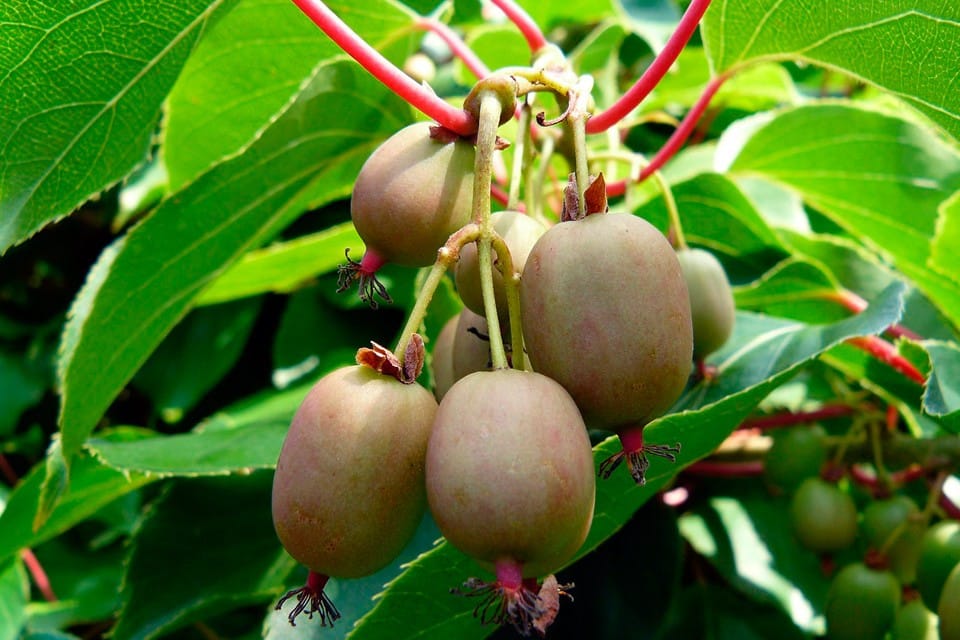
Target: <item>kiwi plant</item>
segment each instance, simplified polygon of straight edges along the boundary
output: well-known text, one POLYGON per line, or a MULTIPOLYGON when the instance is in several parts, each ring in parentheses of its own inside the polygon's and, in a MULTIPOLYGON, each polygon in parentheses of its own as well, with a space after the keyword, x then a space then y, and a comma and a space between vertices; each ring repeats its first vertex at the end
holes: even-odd
MULTIPOLYGON (((530 40, 532 65, 489 72, 460 48, 464 61, 482 76, 459 109, 438 101, 348 36, 330 13, 309 14, 378 78, 437 120, 410 125, 387 139, 362 165, 351 195, 351 219, 366 248, 362 259, 340 267, 341 291, 359 281, 360 297, 372 306, 392 299, 376 274, 384 263, 424 268, 413 305, 394 352, 378 346, 358 351, 358 365, 328 373, 310 392, 294 418, 278 462, 272 495, 275 530, 288 553, 309 569, 307 585, 284 596, 298 600, 289 614, 291 624, 302 612, 331 624, 339 613, 323 589, 327 579, 366 576, 391 561, 410 538, 426 504, 444 538, 493 578, 471 577, 453 592, 479 600, 474 613, 483 622, 511 624, 522 635, 543 634, 557 613, 558 598, 572 589, 553 576, 574 558, 586 540, 593 517, 597 475, 608 479, 623 460, 635 484, 644 485, 652 454, 676 462, 682 443, 647 444, 644 429, 676 406, 688 387, 705 393, 725 375, 705 363, 732 336, 736 312, 730 280, 717 256, 686 244, 676 203, 658 168, 677 148, 668 146, 638 177, 657 176, 669 212, 667 231, 626 209, 611 212, 607 198, 622 193, 599 172, 585 135, 605 130, 637 105, 634 92, 610 114, 594 114, 591 77, 578 75, 561 51, 548 43, 514 5, 502 2, 530 40), (463 308, 449 319, 430 347, 434 395, 415 382, 425 357, 420 336, 429 305, 450 270, 463 308), (492 183, 496 154, 512 146, 510 194, 492 183), (589 434, 615 434, 621 450, 595 464, 589 434), (541 180, 561 163, 569 176, 552 200, 541 180), (551 93, 553 113, 532 113, 537 93, 551 93), (514 141, 499 138, 499 128, 513 118, 519 120, 514 141), (493 213, 492 193, 506 209, 493 213)), ((883 477, 861 523, 842 459, 848 440, 838 447, 822 427, 797 428, 776 439, 761 470, 774 490, 789 494, 791 527, 800 545, 827 558, 862 541, 865 560, 847 565, 835 577, 826 602, 826 623, 832 638, 881 638, 894 626, 903 586, 918 584, 929 609, 942 592, 954 602, 958 579, 945 566, 946 551, 932 549, 923 534, 932 515, 904 496, 890 497, 892 484, 883 477)), ((707 3, 696 0, 675 45, 688 38, 707 3)))

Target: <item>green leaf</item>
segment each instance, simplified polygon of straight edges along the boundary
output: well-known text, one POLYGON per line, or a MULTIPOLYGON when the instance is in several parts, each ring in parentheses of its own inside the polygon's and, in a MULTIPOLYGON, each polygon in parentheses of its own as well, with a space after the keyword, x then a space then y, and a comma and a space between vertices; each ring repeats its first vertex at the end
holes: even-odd
MULTIPOLYGON (((738 314, 736 329, 728 344, 710 359, 720 375, 708 385, 701 382, 685 392, 671 413, 649 424, 645 437, 647 443, 683 443, 676 465, 654 458, 644 487, 636 486, 625 470, 598 484, 593 526, 577 557, 583 556, 617 531, 630 515, 676 475, 683 467, 711 453, 740 422, 773 390, 811 359, 848 337, 879 332, 898 318, 901 311, 903 286, 895 283, 865 312, 830 325, 813 326, 744 313, 738 314)), ((472 618, 473 601, 448 595, 446 591, 479 571, 477 565, 445 542, 414 561, 405 573, 389 584, 370 614, 361 620, 350 637, 354 640, 365 640, 384 637, 425 638, 482 638, 488 631, 472 618), (404 636, 397 636, 397 629, 410 630, 404 636)), ((618 439, 610 438, 594 448, 597 465, 620 449, 618 439)))
POLYGON ((682 594, 673 608, 670 623, 661 630, 664 638, 735 638, 739 640, 765 640, 772 638, 787 640, 801 640, 806 637, 782 611, 772 606, 750 601, 726 586, 696 582, 682 594))
POLYGON ((0 563, 0 640, 19 640, 26 620, 25 605, 29 602, 30 590, 28 578, 25 570, 19 558, 9 558, 0 563))
POLYGON ((348 222, 285 242, 281 242, 250 252, 224 272, 201 293, 196 302, 201 305, 218 303, 268 292, 287 293, 294 291, 316 276, 330 272, 345 262, 344 251, 350 248, 355 256, 362 253, 363 244, 352 224, 348 222))
POLYGON ((960 378, 960 348, 956 343, 937 341, 925 341, 923 345, 929 355, 932 365, 932 371, 927 383, 923 404, 924 411, 941 419, 942 423, 955 433, 960 433, 960 388, 957 383, 960 378))
MULTIPOLYGON (((284 108, 310 78, 317 61, 333 58, 340 53, 339 48, 289 0, 238 0, 229 12, 210 27, 184 67, 183 72, 170 93, 163 150, 172 189, 176 190, 209 166, 242 148, 284 108)), ((361 4, 341 1, 325 3, 370 43, 399 63, 414 48, 418 33, 413 29, 411 11, 390 0, 369 0, 361 4)), ((376 100, 376 94, 367 96, 361 91, 346 100, 376 100)))
POLYGON ((851 314, 835 300, 841 287, 832 276, 819 265, 809 261, 789 257, 751 284, 735 288, 734 293, 737 308, 762 312, 777 316, 790 318, 812 323, 836 321, 851 314))
POLYGON ((297 206, 306 192, 329 199, 343 195, 365 158, 385 136, 403 125, 407 107, 355 63, 340 60, 322 63, 295 103, 267 129, 245 153, 216 166, 180 192, 173 194, 148 218, 104 252, 75 301, 64 334, 59 372, 62 394, 60 422, 64 454, 68 460, 75 455, 107 407, 166 334, 184 316, 201 290, 238 257, 262 244, 303 211, 297 206), (358 92, 368 96, 365 101, 354 100, 358 92))
POLYGON ((732 162, 730 170, 736 174, 761 176, 798 191, 805 201, 860 240, 890 257, 896 267, 914 282, 951 320, 960 325, 960 283, 927 267, 940 204, 960 188, 960 152, 915 123, 888 114, 847 105, 816 103, 776 113, 749 137, 732 162))
POLYGON ((279 548, 269 509, 272 474, 263 472, 244 477, 194 479, 175 482, 146 516, 133 538, 121 594, 123 605, 111 636, 120 640, 156 637, 196 620, 245 605, 265 602, 281 589, 285 577, 293 567, 293 561, 279 548))
MULTIPOLYGON (((702 173, 691 179, 672 185, 673 194, 676 201, 687 241, 747 262, 764 265, 771 256, 777 258, 785 253, 781 241, 738 186, 722 174, 702 173)), ((669 225, 667 212, 662 198, 656 198, 637 209, 636 213, 646 218, 664 231, 669 225)))
POLYGON ((41 3, 18 0, 0 4, 0 111, 0 211, 0 253, 28 237, 44 225, 63 216, 100 191, 121 179, 146 157, 162 103, 203 28, 224 0, 187 0, 171 5, 135 0, 74 0, 69 2, 41 3))
MULTIPOLYGON (((38 464, 17 486, 0 518, 0 563, 22 549, 37 545, 62 533, 76 524, 90 517, 110 502, 149 483, 152 479, 139 474, 125 474, 102 464, 89 455, 78 455, 74 461, 71 470, 71 482, 53 510, 38 529, 34 529, 34 522, 40 509, 41 486, 46 476, 45 463, 38 464)), ((131 432, 114 432, 113 437, 122 438, 143 437, 131 432)))
POLYGON ((131 442, 115 442, 94 438, 89 441, 86 448, 103 464, 124 472, 134 472, 156 478, 173 476, 184 477, 247 473, 260 469, 271 469, 275 467, 283 440, 289 427, 289 419, 252 424, 233 428, 204 430, 186 434, 159 436, 131 442))
POLYGON ((37 403, 40 399, 47 385, 47 381, 25 361, 23 354, 7 352, 4 350, 0 352, 0 389, 4 390, 4 400, 0 405, 0 438, 5 438, 12 434, 23 411, 37 403))
POLYGON ((152 400, 164 420, 169 423, 177 422, 205 396, 234 365, 243 353, 261 306, 261 299, 247 299, 198 309, 192 312, 168 334, 162 343, 133 379, 133 384, 152 400))
POLYGON ((957 191, 954 195, 944 202, 940 208, 933 245, 931 249, 930 266, 943 275, 956 281, 960 276, 960 254, 957 250, 960 245, 960 191, 957 191))
POLYGON ((747 3, 719 0, 711 5, 701 26, 704 42, 716 71, 723 72, 759 60, 801 60, 840 70, 874 84, 898 96, 924 113, 955 137, 960 138, 960 93, 949 88, 960 64, 960 48, 954 46, 960 36, 960 4, 936 0, 864 0, 841 11, 833 0, 816 0, 800 3, 764 0, 747 3))

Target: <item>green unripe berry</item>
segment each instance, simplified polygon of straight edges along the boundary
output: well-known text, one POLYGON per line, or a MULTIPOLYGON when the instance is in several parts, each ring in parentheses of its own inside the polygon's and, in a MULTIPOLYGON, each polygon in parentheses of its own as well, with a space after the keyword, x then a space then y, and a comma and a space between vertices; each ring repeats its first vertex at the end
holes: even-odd
POLYGON ((712 253, 701 249, 680 249, 677 254, 689 292, 693 331, 694 359, 701 360, 721 347, 732 333, 735 320, 735 307, 733 293, 725 271, 722 265, 712 253))
POLYGON ((789 493, 793 493, 805 479, 818 475, 827 457, 825 442, 826 433, 820 425, 813 425, 809 427, 796 427, 779 430, 773 434, 773 443, 765 456, 764 465, 764 474, 767 481, 771 486, 789 493))
POLYGON ((932 609, 937 607, 944 584, 953 567, 960 562, 960 522, 944 521, 931 526, 924 535, 916 571, 917 587, 926 605, 932 609))
POLYGON ((938 606, 939 624, 939 631, 941 640, 960 640, 960 562, 950 572, 943 586, 938 606))
POLYGON ((900 603, 901 586, 890 572, 871 569, 862 563, 855 563, 845 567, 834 578, 827 595, 824 613, 826 618, 828 637, 832 640, 883 640, 892 626, 900 603))
POLYGON ((857 509, 851 497, 837 486, 818 477, 812 477, 804 481, 793 496, 790 507, 791 524, 794 532, 801 544, 808 549, 820 553, 835 552, 851 546, 857 536, 857 509))

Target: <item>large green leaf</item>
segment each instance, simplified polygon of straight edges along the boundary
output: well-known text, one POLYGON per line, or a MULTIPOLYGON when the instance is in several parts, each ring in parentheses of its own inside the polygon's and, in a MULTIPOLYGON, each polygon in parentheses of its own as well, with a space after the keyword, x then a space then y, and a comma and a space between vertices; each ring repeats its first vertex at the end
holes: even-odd
MULTIPOLYGON (((239 0, 234 8, 211 27, 190 57, 169 97, 164 144, 164 155, 170 179, 170 189, 175 190, 206 168, 247 144, 292 98, 309 78, 317 61, 331 58, 340 53, 340 49, 289 0, 239 0)), ((411 11, 390 0, 369 0, 362 3, 338 1, 326 3, 368 42, 396 61, 401 62, 414 46, 418 33, 412 26, 411 11)), ((367 95, 360 91, 344 99, 352 101, 377 100, 377 94, 367 95)))
MULTIPOLYGON (((40 507, 41 486, 46 476, 46 469, 43 463, 37 465, 20 483, 11 495, 6 508, 0 516, 0 562, 10 557, 21 549, 34 546, 59 535, 77 523, 88 518, 110 502, 149 483, 152 479, 140 473, 125 473, 106 466, 88 455, 80 455, 74 461, 71 473, 71 482, 54 509, 38 529, 33 527, 40 507)), ((139 437, 136 433, 115 433, 112 437, 124 438, 139 437)))
POLYGON ((716 0, 710 7, 702 25, 705 44, 716 71, 726 71, 757 60, 802 60, 841 70, 870 82, 899 96, 926 114, 955 137, 960 138, 960 94, 951 82, 960 66, 960 4, 938 0, 865 0, 840 6, 833 0, 814 0, 807 2, 785 2, 781 0, 758 0, 748 3, 729 0, 716 0))
POLYGON ((957 249, 960 245, 960 191, 958 191, 943 204, 940 209, 936 232, 931 250, 930 266, 942 274, 955 280, 960 279, 960 253, 957 249))
POLYGON ((21 632, 26 621, 26 605, 29 600, 30 590, 26 572, 19 558, 9 558, 0 563, 0 640, 16 640, 21 637, 21 632))
MULTIPOLYGON (((710 362, 718 368, 719 376, 708 384, 700 383, 688 389, 674 407, 674 412, 649 424, 645 440, 650 443, 681 443, 683 448, 675 465, 654 458, 644 487, 636 486, 625 470, 598 484, 594 520, 589 536, 578 555, 583 556, 617 531, 635 510, 673 478, 685 466, 711 453, 766 395, 820 353, 848 337, 878 332, 898 319, 901 311, 903 286, 895 283, 863 313, 833 324, 813 326, 746 313, 739 314, 733 338, 710 362)), ((447 595, 447 590, 479 571, 475 564, 445 542, 414 561, 405 573, 389 585, 370 614, 361 621, 351 636, 354 640, 389 638, 482 638, 490 631, 471 618, 472 601, 447 595)), ((595 448, 595 461, 601 462, 619 450, 617 438, 610 438, 595 448)))
POLYGON ((315 277, 331 271, 344 262, 344 250, 350 248, 355 256, 362 253, 363 243, 350 222, 340 224, 325 230, 273 245, 248 253, 214 281, 200 295, 196 301, 197 305, 212 304, 268 292, 289 293, 315 277))
POLYGON ((51 3, 11 0, 0 5, 0 142, 0 254, 47 223, 65 215, 98 192, 123 178, 147 153, 163 102, 207 21, 225 0, 185 0, 170 5, 141 0, 75 0, 51 3))
POLYGON ((152 215, 104 252, 74 303, 63 337, 59 376, 62 393, 60 422, 64 453, 68 460, 76 453, 110 403, 172 327, 186 314, 197 294, 234 261, 269 238, 303 211, 297 206, 306 191, 329 198, 343 196, 363 161, 384 136, 402 126, 410 110, 354 62, 338 60, 322 63, 297 100, 243 154, 215 166, 183 190, 169 197, 152 215), (353 100, 358 93, 368 96, 366 101, 353 100))
POLYGON ((923 405, 925 411, 942 419, 944 425, 954 432, 960 432, 960 390, 957 386, 957 382, 960 378, 960 350, 956 343, 937 341, 926 341, 923 345, 930 357, 933 368, 928 382, 923 405))
POLYGON ((120 640, 157 637, 165 632, 206 616, 247 604, 262 602, 278 592, 294 563, 279 547, 268 507, 273 474, 258 473, 247 477, 211 478, 177 481, 150 511, 134 535, 121 594, 123 605, 111 636, 120 640))
POLYGON ((135 472, 153 477, 177 476, 181 477, 217 475, 241 472, 246 473, 259 469, 267 469, 275 466, 283 440, 289 427, 289 419, 252 424, 234 428, 205 430, 187 434, 157 437, 131 442, 113 442, 96 438, 90 440, 87 447, 100 461, 113 468, 126 472, 135 472))
POLYGON ((833 276, 814 262, 792 258, 788 258, 777 265, 755 282, 736 288, 734 292, 737 308, 761 312, 776 316, 792 318, 806 322, 815 323, 841 319, 848 316, 850 312, 833 300, 840 288, 833 276))
POLYGON ((856 237, 890 257, 897 268, 908 277, 954 322, 960 325, 960 281, 932 270, 928 266, 940 205, 960 187, 960 153, 927 130, 913 122, 895 116, 850 105, 817 103, 776 113, 746 140, 729 169, 736 174, 760 176, 784 185, 800 193, 804 200, 856 237))

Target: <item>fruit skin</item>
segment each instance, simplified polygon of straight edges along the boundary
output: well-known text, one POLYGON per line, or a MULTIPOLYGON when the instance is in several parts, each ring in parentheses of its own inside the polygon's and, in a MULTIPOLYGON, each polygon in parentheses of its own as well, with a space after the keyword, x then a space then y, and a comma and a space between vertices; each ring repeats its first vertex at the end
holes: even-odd
POLYGON ((790 516, 792 528, 800 543, 809 550, 821 553, 838 551, 852 545, 857 535, 857 509, 851 497, 837 486, 818 477, 812 477, 804 481, 793 496, 790 507, 790 516))
POLYGON ((827 623, 827 637, 833 640, 882 640, 892 625, 899 606, 901 594, 900 584, 890 572, 872 570, 862 563, 854 563, 845 567, 836 575, 827 594, 824 612, 827 623))
POLYGON ((809 427, 795 427, 774 432, 773 442, 764 459, 764 474, 767 482, 772 486, 789 493, 794 492, 805 479, 818 475, 827 458, 827 451, 824 440, 826 433, 820 425, 813 425, 809 427))
POLYGON ((337 369, 321 378, 307 395, 293 419, 280 454, 274 478, 272 508, 275 529, 284 547, 295 559, 319 574, 347 578, 368 575, 391 562, 412 536, 424 513, 424 460, 430 428, 438 404, 427 390, 417 384, 405 384, 360 365, 337 369))
POLYGON ((905 496, 894 496, 887 499, 875 500, 864 509, 861 527, 864 535, 864 539, 869 548, 880 550, 899 527, 900 531, 895 541, 888 547, 886 555, 890 570, 902 584, 912 584, 916 577, 916 570, 925 528, 924 522, 911 517, 919 513, 919 509, 911 499, 905 496))
MULTIPOLYGON (((467 309, 463 309, 458 316, 458 321, 453 339, 452 368, 454 383, 472 373, 479 371, 488 371, 491 367, 491 357, 488 336, 488 326, 485 318, 467 309)), ((509 342, 509 335, 503 334, 503 340, 509 342)))
POLYGON ((452 233, 469 222, 471 217, 475 148, 461 138, 451 143, 443 143, 430 138, 431 123, 411 124, 387 139, 365 162, 356 180, 351 201, 351 217, 358 233, 366 245, 386 261, 406 266, 426 266, 434 263, 438 250, 452 233))
POLYGON ((897 612, 891 632, 891 640, 939 640, 939 635, 937 629, 938 620, 936 615, 929 611, 924 605, 921 599, 915 599, 903 605, 897 612))
MULTIPOLYGON (((546 228, 538 221, 522 213, 515 211, 503 211, 492 214, 491 219, 495 231, 502 237, 508 248, 515 272, 521 273, 531 250, 539 238, 546 232, 546 228)), ((481 292, 478 249, 476 243, 469 243, 461 249, 455 273, 456 286, 464 305, 473 312, 481 315, 485 313, 481 292)), ((507 317, 507 301, 504 280, 499 270, 494 267, 493 276, 496 305, 503 324, 507 317)))
POLYGON ((952 569, 944 583, 938 606, 939 624, 939 631, 941 640, 960 640, 960 562, 952 569))
POLYGON ((932 610, 937 607, 945 581, 955 565, 960 561, 960 523, 952 521, 942 521, 931 526, 924 535, 917 567, 916 586, 928 608, 932 610))
POLYGON ((432 370, 434 382, 434 394, 438 403, 455 381, 453 370, 453 349, 454 339, 459 318, 459 314, 450 318, 444 325, 437 337, 432 352, 432 370))
POLYGON ((689 291, 693 331, 694 359, 701 360, 721 347, 728 339, 732 333, 735 322, 735 305, 732 290, 724 268, 712 253, 698 248, 677 250, 677 256, 689 291))
POLYGON ((429 442, 426 463, 427 496, 432 513, 440 529, 449 542, 490 570, 500 561, 521 563, 524 578, 551 574, 569 560, 585 540, 592 519, 595 491, 595 476, 592 451, 585 427, 573 399, 556 382, 540 374, 515 370, 496 370, 473 373, 454 384, 441 402, 429 442))
POLYGON ((521 305, 525 343, 533 369, 559 381, 575 399, 588 426, 615 430, 643 425, 668 410, 683 391, 691 371, 693 340, 688 293, 676 254, 664 236, 645 220, 626 213, 590 214, 583 219, 557 224, 541 237, 528 257, 521 280, 521 305))

